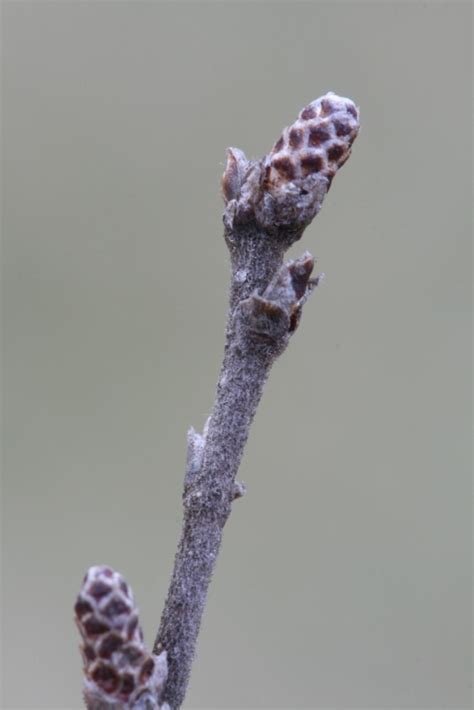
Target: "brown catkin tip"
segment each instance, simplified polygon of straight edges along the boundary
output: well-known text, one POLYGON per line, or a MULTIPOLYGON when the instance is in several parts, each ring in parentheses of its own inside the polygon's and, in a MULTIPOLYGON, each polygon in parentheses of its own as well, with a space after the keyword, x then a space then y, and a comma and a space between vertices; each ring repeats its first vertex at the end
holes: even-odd
POLYGON ((140 697, 149 696, 150 707, 159 707, 158 700, 166 679, 167 668, 165 652, 156 657, 149 653, 145 646, 132 591, 119 573, 106 566, 94 566, 88 570, 75 605, 76 622, 82 637, 81 650, 84 662, 85 696, 87 702, 121 703, 125 707, 131 707, 140 697))
POLYGON ((336 172, 346 161, 350 154, 352 144, 359 132, 359 111, 350 99, 337 96, 332 91, 317 99, 302 110, 294 124, 284 129, 280 137, 269 154, 268 161, 267 189, 270 193, 284 190, 289 183, 299 182, 312 175, 325 176, 330 183, 336 172))

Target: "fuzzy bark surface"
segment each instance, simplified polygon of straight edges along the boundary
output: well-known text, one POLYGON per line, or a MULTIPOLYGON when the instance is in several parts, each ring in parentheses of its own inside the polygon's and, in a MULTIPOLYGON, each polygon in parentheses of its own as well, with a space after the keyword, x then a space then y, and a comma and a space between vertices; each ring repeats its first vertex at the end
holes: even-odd
POLYGON ((283 264, 284 252, 300 237, 319 211, 337 170, 346 162, 359 129, 359 113, 352 101, 329 92, 303 109, 293 125, 285 129, 271 151, 259 161, 249 161, 240 149, 229 147, 227 164, 222 180, 222 190, 226 208, 224 215, 225 239, 230 252, 232 272, 224 358, 218 382, 214 407, 202 434, 191 430, 188 435, 188 455, 183 498, 184 519, 170 586, 154 648, 154 654, 167 651, 168 675, 162 698, 175 710, 183 705, 208 589, 233 500, 243 494, 235 479, 252 421, 273 362, 285 349, 299 322, 303 304, 319 280, 310 278, 314 263, 309 253, 294 261, 283 264))
MULTIPOLYGON (((184 521, 170 587, 154 649, 155 654, 166 648, 168 656, 169 672, 163 698, 173 709, 181 707, 186 691, 209 584, 221 543, 223 530, 235 496, 235 479, 249 432, 271 365, 288 343, 288 324, 284 321, 277 337, 262 332, 242 305, 247 303, 253 293, 263 293, 283 265, 284 243, 270 236, 254 225, 234 231, 230 243, 232 274, 224 359, 218 382, 214 407, 201 443, 198 460, 188 454, 188 468, 184 493, 184 521)), ((283 308, 272 315, 276 326, 289 316, 283 308)))

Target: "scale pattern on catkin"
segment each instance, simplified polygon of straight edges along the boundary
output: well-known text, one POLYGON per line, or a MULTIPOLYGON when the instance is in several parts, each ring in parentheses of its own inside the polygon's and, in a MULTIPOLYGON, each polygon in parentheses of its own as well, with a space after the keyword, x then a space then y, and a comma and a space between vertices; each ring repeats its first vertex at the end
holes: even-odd
POLYGON ((109 703, 126 703, 128 707, 149 697, 152 702, 158 698, 166 678, 166 654, 155 656, 149 653, 144 644, 143 635, 139 622, 138 612, 131 590, 121 574, 106 566, 95 566, 88 570, 75 605, 76 622, 83 640, 81 648, 84 663, 85 685, 85 695, 102 699, 109 703))
POLYGON ((359 111, 350 99, 337 96, 332 91, 310 103, 301 111, 296 121, 284 130, 268 155, 268 162, 266 187, 271 192, 280 191, 288 184, 316 174, 324 176, 331 182, 336 172, 349 159, 352 144, 356 137, 359 129, 359 111))

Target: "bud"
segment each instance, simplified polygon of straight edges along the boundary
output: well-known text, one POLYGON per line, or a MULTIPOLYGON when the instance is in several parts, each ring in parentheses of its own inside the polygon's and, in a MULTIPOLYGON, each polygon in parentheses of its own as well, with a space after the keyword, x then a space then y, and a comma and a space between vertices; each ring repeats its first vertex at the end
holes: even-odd
POLYGON ((227 148, 227 164, 221 181, 223 197, 226 204, 231 200, 238 198, 243 181, 245 172, 248 166, 248 162, 242 150, 235 148, 227 148))
POLYGON ((315 260, 309 252, 305 252, 301 257, 283 264, 261 296, 255 293, 240 303, 240 313, 245 316, 239 327, 244 327, 257 341, 281 349, 285 347, 289 337, 298 326, 303 305, 319 281, 319 277, 311 278, 315 260))
POLYGON ((83 640, 81 647, 84 662, 85 688, 84 694, 88 705, 93 706, 100 702, 110 706, 131 707, 136 703, 150 708, 159 708, 158 699, 163 688, 167 673, 166 652, 156 656, 149 653, 146 649, 132 592, 121 575, 108 567, 96 566, 89 569, 84 579, 82 588, 75 605, 76 622, 83 640))
POLYGON ((352 144, 358 134, 359 126, 359 112, 352 101, 330 92, 311 103, 301 111, 295 123, 285 129, 268 156, 268 169, 266 187, 270 193, 276 195, 280 192, 287 190, 290 183, 302 185, 306 179, 315 176, 327 178, 328 189, 336 172, 349 159, 352 144))
POLYGON ((352 144, 359 132, 359 111, 351 100, 330 92, 307 105, 292 125, 286 128, 268 155, 258 161, 248 161, 242 152, 229 148, 227 165, 222 180, 223 195, 226 206, 224 220, 226 240, 232 249, 235 239, 234 230, 237 224, 246 225, 253 222, 264 231, 275 236, 286 248, 301 237, 304 230, 318 213, 336 172, 349 159, 352 144))

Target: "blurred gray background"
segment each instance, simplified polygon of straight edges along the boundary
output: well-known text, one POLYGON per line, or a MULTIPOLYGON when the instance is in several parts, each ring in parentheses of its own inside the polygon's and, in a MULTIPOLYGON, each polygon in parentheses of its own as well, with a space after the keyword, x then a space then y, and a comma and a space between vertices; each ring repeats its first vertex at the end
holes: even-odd
POLYGON ((291 254, 311 249, 328 278, 306 308, 299 332, 273 371, 256 419, 239 477, 247 483, 248 495, 234 507, 212 585, 187 702, 188 708, 465 708, 471 698, 470 625, 470 221, 471 9, 469 3, 3 1, 3 346, 4 350, 3 593, 3 708, 81 708, 81 663, 72 609, 85 569, 93 563, 108 563, 123 573, 135 591, 147 640, 152 644, 165 596, 180 527, 186 428, 202 426, 210 410, 222 352, 229 267, 222 235, 219 183, 227 145, 239 146, 254 158, 263 154, 306 103, 330 89, 354 99, 361 108, 362 130, 350 161, 337 177, 320 215, 291 254))

